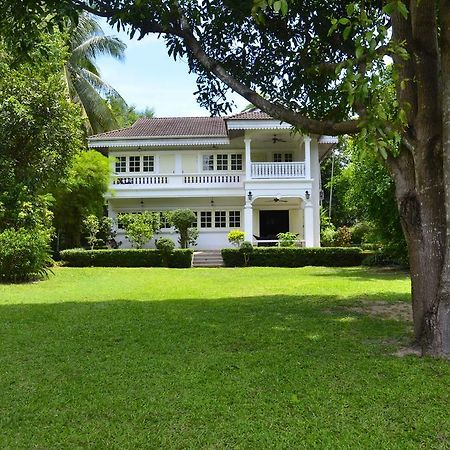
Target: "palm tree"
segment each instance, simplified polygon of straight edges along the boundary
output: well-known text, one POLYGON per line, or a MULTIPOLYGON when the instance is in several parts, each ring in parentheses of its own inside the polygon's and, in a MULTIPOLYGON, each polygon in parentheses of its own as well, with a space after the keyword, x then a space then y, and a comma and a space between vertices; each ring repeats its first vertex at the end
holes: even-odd
POLYGON ((110 130, 118 127, 117 122, 105 98, 113 98, 126 105, 120 94, 100 77, 99 70, 95 63, 96 58, 101 55, 109 55, 119 60, 123 60, 126 45, 116 37, 106 36, 94 17, 86 13, 82 13, 79 17, 78 24, 73 29, 69 39, 70 55, 65 67, 65 76, 69 92, 72 100, 80 105, 87 119, 87 133, 92 134, 110 130))

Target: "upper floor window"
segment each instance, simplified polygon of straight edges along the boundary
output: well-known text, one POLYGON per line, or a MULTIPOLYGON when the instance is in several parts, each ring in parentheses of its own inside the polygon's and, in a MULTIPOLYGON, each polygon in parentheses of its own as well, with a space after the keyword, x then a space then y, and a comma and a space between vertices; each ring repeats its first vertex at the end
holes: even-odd
POLYGON ((143 158, 143 172, 154 172, 154 156, 146 155, 144 155, 143 158))
POLYGON ((231 170, 242 170, 242 154, 231 154, 231 170))
POLYGON ((140 172, 141 170, 141 160, 140 156, 130 156, 129 159, 129 171, 132 172, 140 172))
POLYGON ((217 169, 218 171, 227 170, 228 170, 228 154, 218 154, 217 157, 217 165, 216 163, 217 169))
POLYGON ((118 156, 120 157, 116 157, 115 166, 115 172, 117 173, 121 173, 126 172, 126 157, 124 156, 118 156))
POLYGON ((238 171, 242 170, 242 154, 220 154, 214 155, 211 154, 207 155, 202 155, 202 165, 203 171, 226 171, 230 169, 238 171))
POLYGON ((210 171, 214 170, 214 155, 203 155, 203 171, 210 171))
POLYGON ((293 154, 291 153, 274 153, 273 156, 273 161, 276 162, 292 162, 293 160, 293 154))

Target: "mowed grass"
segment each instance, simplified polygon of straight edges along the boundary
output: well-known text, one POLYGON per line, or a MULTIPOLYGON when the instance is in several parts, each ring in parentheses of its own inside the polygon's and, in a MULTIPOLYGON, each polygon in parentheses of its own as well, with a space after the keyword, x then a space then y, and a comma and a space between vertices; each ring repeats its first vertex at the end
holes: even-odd
POLYGON ((46 449, 249 448, 391 449, 450 448, 450 366, 447 362, 412 357, 398 358, 391 353, 411 340, 411 324, 400 320, 388 320, 351 312, 346 307, 366 301, 409 302, 410 282, 403 273, 377 272, 361 268, 341 269, 313 268, 291 269, 264 268, 230 269, 59 269, 45 282, 16 286, 0 284, 0 449, 46 449))

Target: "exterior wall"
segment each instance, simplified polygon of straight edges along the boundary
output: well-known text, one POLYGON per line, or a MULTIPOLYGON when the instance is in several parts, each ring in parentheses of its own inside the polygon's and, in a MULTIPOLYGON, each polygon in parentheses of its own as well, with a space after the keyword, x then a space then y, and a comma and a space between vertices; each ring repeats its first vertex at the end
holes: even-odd
MULTIPOLYGON (((112 186, 112 193, 108 194, 109 202, 109 213, 112 218, 120 212, 134 212, 144 210, 161 211, 186 207, 196 211, 241 210, 241 224, 240 229, 244 230, 245 222, 244 204, 252 206, 248 222, 252 222, 251 232, 246 230, 247 236, 260 235, 259 210, 277 208, 265 202, 276 197, 289 200, 289 208, 290 231, 299 235, 299 239, 305 239, 308 245, 320 246, 320 173, 319 150, 323 153, 323 145, 319 146, 316 138, 311 139, 310 152, 306 152, 306 140, 297 135, 292 137, 289 131, 276 135, 273 130, 242 131, 239 135, 230 138, 229 144, 180 146, 128 147, 112 148, 109 153, 112 159, 118 156, 152 155, 154 159, 154 171, 146 174, 125 172, 117 175, 125 180, 112 186), (291 177, 282 176, 277 179, 279 172, 270 173, 271 177, 254 178, 260 173, 253 173, 253 168, 275 166, 275 164, 257 165, 251 166, 253 162, 273 162, 274 153, 291 153, 296 166, 304 168, 302 173, 295 172, 291 177), (203 170, 203 155, 242 154, 242 170, 231 170, 231 157, 228 157, 229 170, 219 171, 216 166, 218 156, 214 156, 214 171, 203 170), (250 140, 250 164, 252 178, 246 174, 246 147, 244 139, 250 140), (253 201, 248 200, 251 192, 253 201), (134 179, 128 183, 127 177, 134 179), (272 143, 275 136, 278 140, 272 143)), ((197 249, 217 249, 229 246, 226 236, 231 229, 227 228, 200 229, 197 249)), ((171 230, 162 230, 158 236, 172 237, 176 242, 177 238, 171 230)), ((119 229, 118 238, 127 246, 123 233, 119 229)), ((155 245, 153 239, 149 246, 155 245)))

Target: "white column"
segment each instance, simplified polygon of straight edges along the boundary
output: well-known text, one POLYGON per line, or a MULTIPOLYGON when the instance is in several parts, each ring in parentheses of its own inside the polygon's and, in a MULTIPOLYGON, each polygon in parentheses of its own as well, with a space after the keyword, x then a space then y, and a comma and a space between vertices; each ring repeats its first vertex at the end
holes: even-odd
POLYGON ((304 238, 306 247, 313 247, 315 243, 314 213, 313 205, 309 202, 307 202, 304 207, 304 238))
POLYGON ((253 210, 252 205, 249 201, 245 204, 244 211, 244 225, 245 241, 253 242, 253 210))
POLYGON ((244 138, 245 146, 245 162, 246 180, 252 179, 251 178, 251 139, 247 138, 245 140, 244 138))
POLYGON ((304 136, 304 143, 305 163, 305 175, 306 179, 311 179, 311 138, 308 136, 304 136))

